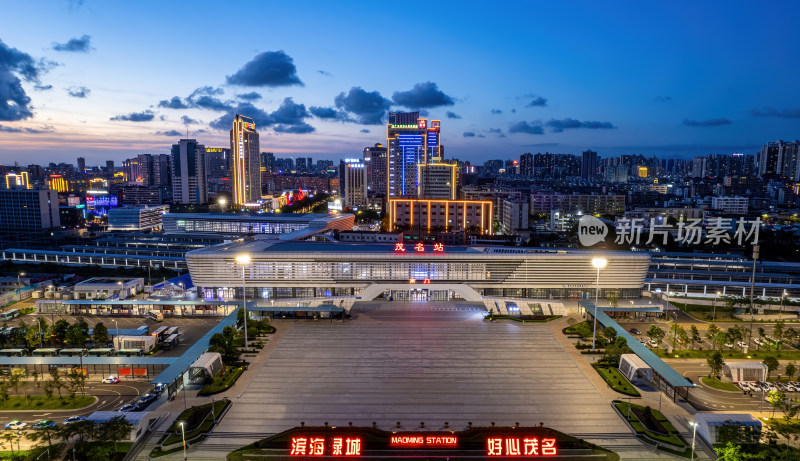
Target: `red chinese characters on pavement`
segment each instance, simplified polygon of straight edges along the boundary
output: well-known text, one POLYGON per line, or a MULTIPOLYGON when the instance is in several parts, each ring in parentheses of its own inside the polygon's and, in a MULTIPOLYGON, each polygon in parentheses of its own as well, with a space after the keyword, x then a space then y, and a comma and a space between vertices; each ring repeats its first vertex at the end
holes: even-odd
POLYGON ((504 456, 508 457, 525 456, 553 456, 557 455, 556 438, 545 438, 539 439, 535 437, 492 437, 487 439, 487 456, 504 456))
POLYGON ((333 437, 329 438, 330 444, 326 444, 326 438, 321 436, 317 437, 309 436, 295 436, 290 439, 290 456, 324 456, 328 455, 337 456, 362 456, 362 441, 361 437, 333 437))

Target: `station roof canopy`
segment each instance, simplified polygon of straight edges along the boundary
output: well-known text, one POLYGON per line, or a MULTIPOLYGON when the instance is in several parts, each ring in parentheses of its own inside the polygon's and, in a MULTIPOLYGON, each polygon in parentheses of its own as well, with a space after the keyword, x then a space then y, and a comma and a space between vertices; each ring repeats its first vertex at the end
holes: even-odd
POLYGON ((579 304, 585 309, 587 313, 592 314, 596 311, 596 317, 598 322, 605 327, 611 327, 615 329, 617 333, 617 337, 622 337, 626 339, 628 347, 638 356, 657 374, 672 387, 696 387, 692 383, 668 365, 622 327, 603 311, 610 309, 598 306, 595 310, 595 304, 590 301, 579 301, 579 304))
POLYGON ((144 357, 140 356, 128 357, 123 356, 117 357, 97 357, 93 356, 83 357, 76 356, 72 357, 63 356, 59 357, 55 357, 51 356, 43 357, 36 356, 32 357, 3 357, 2 362, 6 365, 53 365, 58 366, 63 365, 67 366, 92 365, 169 365, 176 361, 179 357, 144 357))
POLYGON ((330 304, 323 304, 316 307, 305 307, 283 306, 248 306, 248 311, 265 312, 320 312, 339 313, 344 311, 346 309, 330 304))

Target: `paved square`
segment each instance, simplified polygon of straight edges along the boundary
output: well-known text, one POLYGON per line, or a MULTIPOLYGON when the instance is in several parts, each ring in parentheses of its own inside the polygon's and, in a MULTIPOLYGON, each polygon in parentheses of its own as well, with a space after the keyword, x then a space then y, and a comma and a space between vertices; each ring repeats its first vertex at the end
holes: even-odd
POLYGON ((483 321, 479 312, 443 308, 439 310, 383 307, 377 310, 361 311, 354 320, 345 323, 313 322, 280 322, 277 328, 286 328, 282 338, 255 377, 234 404, 216 432, 220 436, 247 438, 281 431, 304 422, 308 425, 347 425, 371 425, 374 420, 381 429, 392 429, 399 420, 405 430, 416 429, 423 420, 429 429, 441 428, 446 420, 452 428, 464 428, 469 420, 475 425, 488 425, 493 421, 500 425, 537 425, 541 423, 567 433, 594 439, 631 433, 610 406, 557 341, 546 324, 491 323, 483 321))

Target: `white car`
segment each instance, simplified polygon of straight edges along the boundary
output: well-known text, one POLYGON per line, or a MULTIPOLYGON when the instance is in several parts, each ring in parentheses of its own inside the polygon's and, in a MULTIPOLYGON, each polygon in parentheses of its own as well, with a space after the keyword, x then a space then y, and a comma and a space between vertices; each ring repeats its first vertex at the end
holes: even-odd
POLYGON ((739 348, 744 348, 746 345, 746 343, 742 341, 739 341, 736 344, 738 349, 739 348))
POLYGON ((14 420, 5 424, 5 429, 17 430, 24 429, 27 425, 27 423, 19 421, 20 420, 14 420))

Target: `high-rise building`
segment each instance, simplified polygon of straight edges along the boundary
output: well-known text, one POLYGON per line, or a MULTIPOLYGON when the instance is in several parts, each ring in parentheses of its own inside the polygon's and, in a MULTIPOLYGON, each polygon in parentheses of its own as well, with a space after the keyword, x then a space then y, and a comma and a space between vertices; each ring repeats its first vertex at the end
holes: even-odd
POLYGON ((274 153, 268 152, 261 152, 261 166, 264 170, 270 174, 274 173, 275 167, 275 158, 274 153))
POLYGON ((519 170, 520 175, 533 176, 533 155, 530 153, 525 153, 520 156, 519 166, 519 170))
POLYGON ((5 189, 31 189, 31 185, 28 173, 27 171, 22 171, 24 172, 16 173, 10 172, 5 175, 5 189))
POLYGON ((64 193, 69 192, 69 182, 59 174, 51 174, 47 179, 47 183, 48 189, 53 190, 57 192, 64 193))
POLYGON ((417 196, 418 190, 418 165, 428 163, 435 157, 441 157, 441 149, 439 137, 440 131, 440 120, 432 120, 428 127, 428 119, 419 119, 419 112, 402 113, 398 112, 390 112, 387 127, 387 198, 413 198, 417 196))
POLYGON ((208 187, 205 166, 205 147, 193 139, 181 139, 178 144, 172 145, 172 199, 174 203, 187 204, 206 204, 207 200, 208 187))
POLYGON ((779 159, 783 141, 774 142, 770 142, 763 146, 760 153, 759 162, 759 176, 766 177, 776 176, 780 174, 781 163, 779 159))
POLYGON ((345 159, 343 163, 343 171, 344 181, 343 192, 345 205, 349 207, 366 208, 368 204, 367 201, 367 172, 364 163, 359 159, 345 159))
POLYGON ((231 157, 229 148, 213 147, 206 147, 206 161, 207 177, 217 179, 226 178, 230 175, 231 157))
POLYGON ((457 198, 458 175, 458 167, 457 163, 443 163, 430 163, 418 165, 419 188, 418 197, 424 199, 438 199, 453 200, 457 198))
POLYGON ((597 172, 598 163, 598 159, 597 152, 591 150, 587 150, 582 153, 581 172, 581 179, 590 179, 594 178, 597 172))
POLYGON ((230 136, 232 151, 232 183, 233 201, 235 205, 255 204, 261 197, 260 147, 259 134, 256 130, 254 121, 250 118, 236 114, 230 136))
POLYGON ((106 163, 106 176, 109 178, 113 178, 115 171, 114 161, 112 160, 107 160, 106 163))
POLYGON ((295 163, 296 167, 296 172, 301 173, 307 172, 306 159, 305 157, 301 157, 297 159, 296 159, 295 163))
POLYGON ((0 233, 29 235, 34 234, 39 234, 60 226, 60 219, 58 193, 52 190, 38 189, 20 189, 16 190, 0 190, 0 233))
POLYGON ((372 196, 385 196, 387 189, 387 149, 381 143, 377 143, 373 146, 364 148, 363 153, 363 159, 367 172, 367 186, 368 194, 372 196))
POLYGON ((78 175, 81 175, 85 174, 86 167, 86 163, 85 158, 81 157, 77 157, 77 170, 78 175))

